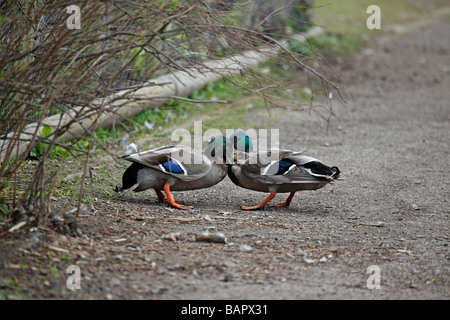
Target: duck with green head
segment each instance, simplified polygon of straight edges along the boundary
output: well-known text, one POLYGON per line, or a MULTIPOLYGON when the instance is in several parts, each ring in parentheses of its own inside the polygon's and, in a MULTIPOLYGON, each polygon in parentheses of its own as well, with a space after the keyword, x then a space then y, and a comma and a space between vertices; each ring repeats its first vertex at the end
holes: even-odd
POLYGON ((201 154, 196 151, 182 146, 167 146, 129 155, 122 157, 124 159, 132 162, 131 166, 124 173, 122 179, 122 186, 116 186, 115 191, 125 193, 133 191, 138 192, 153 188, 155 190, 160 202, 166 201, 172 206, 179 209, 185 209, 192 208, 192 206, 185 206, 176 202, 173 197, 170 191, 181 191, 198 189, 210 187, 222 181, 227 174, 227 163, 231 162, 233 147, 229 139, 223 136, 215 136, 208 144, 201 154), (167 199, 163 195, 162 190, 166 193, 167 199))
POLYGON ((251 210, 262 209, 275 197, 277 193, 290 193, 285 202, 272 204, 279 207, 288 207, 297 191, 318 189, 335 180, 339 177, 340 171, 336 166, 330 167, 325 165, 319 160, 309 156, 303 155, 303 153, 289 150, 277 150, 253 151, 253 145, 247 134, 241 130, 237 130, 230 137, 235 149, 235 158, 244 156, 242 163, 238 161, 228 166, 228 175, 234 184, 243 188, 263 192, 270 192, 269 196, 258 204, 253 206, 242 206, 242 210, 251 210), (271 162, 266 160, 271 158, 271 162))

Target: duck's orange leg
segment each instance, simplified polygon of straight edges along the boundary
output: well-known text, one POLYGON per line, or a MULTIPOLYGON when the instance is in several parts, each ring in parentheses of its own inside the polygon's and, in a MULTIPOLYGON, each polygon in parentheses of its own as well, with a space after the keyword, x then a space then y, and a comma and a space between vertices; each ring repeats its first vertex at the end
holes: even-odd
POLYGON ((161 190, 156 190, 155 188, 155 191, 158 197, 158 202, 162 203, 163 202, 168 201, 165 198, 165 197, 161 190))
POLYGON ((170 191, 170 186, 169 184, 165 184, 164 186, 164 190, 166 194, 167 198, 167 202, 172 206, 179 209, 185 210, 189 208, 194 208, 191 206, 186 206, 178 204, 174 199, 170 191))
POLYGON ((267 198, 262 201, 257 205, 253 206, 241 206, 241 209, 244 210, 253 210, 264 209, 265 205, 268 203, 275 197, 276 193, 277 192, 272 192, 267 198))
MULTIPOLYGON (((165 197, 161 190, 156 190, 155 188, 155 191, 158 197, 158 202, 162 203, 164 202, 168 202, 168 201, 165 197)), ((174 200, 179 203, 184 204, 184 201, 182 200, 174 200)))
POLYGON ((285 202, 281 203, 270 203, 273 205, 279 207, 289 207, 290 204, 295 194, 295 192, 291 192, 287 198, 285 202))

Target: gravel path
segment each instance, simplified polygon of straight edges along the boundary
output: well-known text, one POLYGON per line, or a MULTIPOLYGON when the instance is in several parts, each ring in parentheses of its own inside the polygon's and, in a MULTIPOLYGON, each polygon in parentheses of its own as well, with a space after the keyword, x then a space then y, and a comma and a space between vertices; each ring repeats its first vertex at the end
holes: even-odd
MULTIPOLYGON (((314 116, 279 110, 272 120, 272 127, 280 128, 281 146, 300 150, 307 149, 309 154, 341 169, 343 180, 317 191, 298 193, 289 209, 271 208, 258 212, 245 212, 238 209, 243 204, 254 204, 265 198, 265 194, 238 189, 228 180, 206 191, 190 192, 179 195, 197 208, 189 214, 162 208, 166 219, 160 220, 161 213, 155 213, 151 224, 155 235, 180 233, 180 241, 159 240, 157 251, 144 256, 154 268, 150 278, 148 274, 132 274, 112 296, 163 299, 444 299, 450 298, 449 263, 449 173, 450 69, 450 23, 441 23, 384 43, 336 66, 346 84, 346 92, 352 96, 347 104, 336 103, 334 110, 336 118, 332 120, 328 133, 314 116), (209 227, 228 236, 228 245, 193 242, 192 238, 209 227), (381 289, 371 289, 367 287, 370 265, 379 269, 381 289)), ((266 121, 267 113, 260 113, 260 121, 266 121)))

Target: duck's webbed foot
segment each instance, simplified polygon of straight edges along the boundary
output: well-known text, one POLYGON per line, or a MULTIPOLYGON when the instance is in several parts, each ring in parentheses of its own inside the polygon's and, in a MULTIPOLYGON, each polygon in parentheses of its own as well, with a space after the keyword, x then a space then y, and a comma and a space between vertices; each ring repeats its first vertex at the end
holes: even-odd
POLYGON ((289 207, 290 203, 291 203, 293 198, 295 194, 295 192, 291 192, 289 196, 287 198, 285 202, 279 203, 270 203, 273 205, 277 207, 289 207))
MULTIPOLYGON (((173 207, 184 210, 191 209, 194 207, 190 206, 185 206, 176 202, 172 195, 170 191, 170 185, 166 184, 164 186, 164 190, 166 194, 167 198, 162 201, 166 201, 173 207)), ((159 194, 158 197, 160 200, 159 194)))
POLYGON ((257 205, 251 206, 241 206, 241 209, 244 210, 263 210, 266 205, 275 197, 276 193, 277 192, 272 192, 267 198, 262 201, 257 205))
MULTIPOLYGON (((156 190, 155 188, 155 191, 158 197, 158 202, 160 203, 164 203, 164 202, 168 203, 168 199, 166 199, 166 198, 162 192, 161 190, 156 190)), ((175 202, 179 203, 184 204, 184 200, 176 200, 175 198, 175 202)))

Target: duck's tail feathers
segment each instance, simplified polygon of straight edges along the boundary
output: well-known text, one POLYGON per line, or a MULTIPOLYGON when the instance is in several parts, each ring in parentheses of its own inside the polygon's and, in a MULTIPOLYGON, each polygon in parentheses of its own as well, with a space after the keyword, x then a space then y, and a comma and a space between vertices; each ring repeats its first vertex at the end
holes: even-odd
POLYGON ((116 185, 115 189, 112 189, 116 192, 119 192, 123 194, 124 195, 130 192, 135 190, 139 185, 139 183, 137 183, 135 184, 129 188, 127 189, 123 189, 121 185, 120 187, 116 185))
POLYGON ((340 171, 338 167, 334 166, 332 167, 331 168, 331 169, 333 173, 331 176, 333 179, 338 179, 340 175, 341 172, 340 171))

